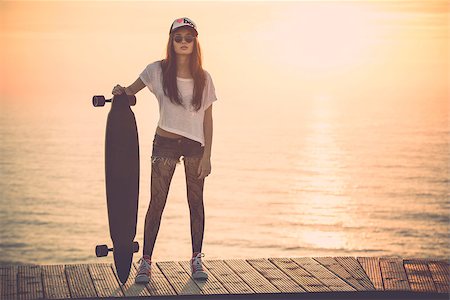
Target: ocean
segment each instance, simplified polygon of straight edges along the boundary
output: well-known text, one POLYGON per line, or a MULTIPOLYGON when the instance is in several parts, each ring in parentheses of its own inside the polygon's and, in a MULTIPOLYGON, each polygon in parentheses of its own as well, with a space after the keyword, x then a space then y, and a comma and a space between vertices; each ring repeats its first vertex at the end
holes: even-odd
MULTIPOLYGON (((335 107, 325 99, 313 101, 299 111, 267 105, 249 119, 250 107, 231 114, 233 105, 219 98, 214 107, 214 127, 212 173, 206 180, 205 191, 206 222, 203 249, 207 259, 297 256, 387 256, 448 258, 449 254, 449 133, 447 103, 443 100, 431 108, 426 100, 411 102, 406 106, 391 107, 350 103, 335 107)), ((91 107, 89 95, 84 98, 65 102, 47 109, 27 109, 18 105, 3 105, 0 120, 0 169, 0 264, 22 264, 27 263, 50 264, 112 262, 112 257, 96 258, 94 250, 97 244, 111 244, 108 228, 104 174, 104 134, 108 107, 98 108, 91 107)), ((179 165, 174 175, 153 256, 153 260, 184 260, 191 255, 189 219, 183 168, 179 165)), ((140 138, 141 171, 138 222, 136 239, 142 246, 144 219, 149 202, 151 145, 158 115, 154 98, 146 91, 138 95, 138 104, 134 107, 140 138)))

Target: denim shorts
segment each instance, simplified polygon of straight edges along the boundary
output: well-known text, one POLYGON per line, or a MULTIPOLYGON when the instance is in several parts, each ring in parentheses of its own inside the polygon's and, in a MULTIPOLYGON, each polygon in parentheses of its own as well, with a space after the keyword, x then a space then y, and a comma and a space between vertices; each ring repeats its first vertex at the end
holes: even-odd
POLYGON ((181 156, 186 157, 200 157, 203 155, 204 149, 200 142, 185 137, 177 138, 171 138, 165 137, 155 134, 153 142, 152 157, 157 157, 172 158, 180 161, 181 156))

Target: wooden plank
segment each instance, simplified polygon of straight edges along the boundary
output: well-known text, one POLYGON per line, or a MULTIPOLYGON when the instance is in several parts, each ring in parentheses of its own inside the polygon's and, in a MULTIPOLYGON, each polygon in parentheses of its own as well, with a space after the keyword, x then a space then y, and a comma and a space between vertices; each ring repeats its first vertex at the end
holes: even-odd
POLYGON ((203 293, 192 279, 190 275, 184 271, 182 267, 178 263, 171 261, 166 262, 158 262, 156 263, 175 291, 179 295, 200 295, 203 293))
MULTIPOLYGON (((214 275, 210 273, 207 267, 203 264, 203 266, 205 270, 208 274, 208 280, 194 280, 194 281, 200 289, 201 290, 203 294, 210 295, 220 295, 229 294, 229 293, 221 283, 216 279, 214 275)), ((191 273, 190 266, 190 261, 184 261, 180 262, 181 267, 188 273, 190 274, 191 273)))
POLYGON ((120 297, 125 296, 121 289, 120 285, 113 268, 112 264, 91 264, 87 267, 91 276, 93 285, 94 285, 98 297, 120 297))
POLYGON ((427 261, 423 260, 414 259, 414 260, 403 260, 405 270, 409 281, 410 286, 412 291, 421 292, 437 292, 430 270, 429 270, 427 261))
POLYGON ((37 265, 24 265, 18 267, 17 279, 18 283, 18 300, 33 299, 39 299, 43 298, 42 275, 41 267, 37 265))
POLYGON ((345 291, 354 291, 359 289, 353 285, 361 285, 364 290, 411 291, 417 293, 450 293, 449 264, 445 261, 414 259, 364 257, 306 258, 281 258, 238 260, 204 260, 204 266, 209 275, 208 281, 194 281, 190 276, 190 266, 188 261, 154 263, 149 285, 139 285, 134 283, 138 265, 133 263, 129 279, 125 285, 120 285, 115 270, 111 264, 80 265, 9 266, 0 266, 0 299, 53 299, 115 297, 139 297, 179 295, 216 295, 265 293, 263 294, 345 291))
POLYGON ((336 261, 348 271, 358 282, 358 283, 366 289, 366 291, 374 291, 375 289, 372 283, 368 277, 364 270, 359 263, 356 258, 352 257, 335 257, 336 261))
POLYGON ((236 274, 223 260, 204 260, 203 264, 208 270, 209 274, 212 274, 224 287, 230 294, 254 294, 254 292, 241 277, 236 274))
MULTIPOLYGON (((134 284, 129 287, 125 286, 125 296, 170 296, 176 295, 176 293, 155 262, 152 262, 151 272, 150 279, 149 283, 145 285, 139 284, 134 284)), ((130 276, 133 278, 133 283, 138 271, 139 266, 138 262, 133 264, 134 267, 130 276)))
POLYGON ((150 296, 150 292, 147 290, 146 285, 140 284, 136 284, 135 281, 136 274, 137 272, 134 266, 135 265, 132 265, 130 270, 130 274, 125 284, 121 284, 116 270, 114 266, 112 266, 112 270, 116 279, 122 290, 123 294, 127 297, 149 296, 150 296))
POLYGON ((6 266, 4 266, 0 265, 0 300, 4 299, 4 296, 3 296, 6 292, 6 283, 8 279, 6 275, 7 271, 6 266))
POLYGON ((380 266, 383 279, 384 285, 385 290, 390 291, 409 291, 411 290, 409 285, 407 276, 405 270, 403 266, 403 260, 400 258, 380 258, 380 266))
POLYGON ((70 298, 70 292, 68 286, 67 280, 65 274, 64 265, 43 265, 42 268, 42 272, 43 288, 44 294, 46 299, 61 299, 70 298))
POLYGON ((280 291, 265 278, 256 270, 249 264, 244 260, 233 259, 223 261, 240 277, 246 282, 249 287, 257 293, 280 293, 280 291))
POLYGON ((447 263, 442 261, 435 261, 427 263, 434 282, 437 292, 442 293, 450 293, 450 284, 449 267, 447 263))
POLYGON ((312 258, 304 257, 302 258, 293 258, 292 260, 299 265, 304 269, 314 276, 324 284, 332 291, 356 291, 356 289, 354 288, 339 277, 312 258))
POLYGON ((289 258, 270 258, 269 260, 281 270, 291 278, 305 290, 308 292, 328 292, 332 290, 325 285, 315 277, 297 264, 289 258))
POLYGON ((341 265, 335 258, 331 257, 314 257, 315 260, 320 263, 338 276, 352 286, 358 291, 366 291, 366 288, 360 284, 358 280, 341 265))
POLYGON ((72 298, 83 298, 98 297, 94 286, 88 269, 88 265, 81 264, 79 265, 66 265, 65 270, 68 284, 70 292, 72 298))
POLYGON ((380 291, 384 290, 383 283, 380 266, 379 263, 379 258, 377 257, 358 257, 357 259, 360 264, 364 270, 374 287, 376 291, 380 291))
POLYGON ((276 287, 283 293, 302 293, 306 291, 293 280, 273 264, 267 259, 250 259, 246 261, 262 275, 271 283, 276 287))
POLYGON ((6 266, 0 266, 0 299, 17 299, 17 266, 10 266, 4 265, 6 266))
POLYGON ((151 295, 160 296, 172 295, 176 295, 176 292, 172 286, 164 275, 161 271, 157 264, 152 263, 152 273, 151 278, 149 284, 150 286, 147 285, 148 290, 150 291, 151 295))
POLYGON ((17 276, 18 270, 17 266, 0 266, 0 284, 1 288, 0 299, 16 300, 17 298, 17 276))

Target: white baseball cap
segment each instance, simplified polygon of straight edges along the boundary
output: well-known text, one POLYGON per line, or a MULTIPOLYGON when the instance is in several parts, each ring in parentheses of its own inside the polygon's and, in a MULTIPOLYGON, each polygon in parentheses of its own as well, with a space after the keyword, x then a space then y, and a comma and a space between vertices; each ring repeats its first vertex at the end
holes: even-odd
POLYGON ((170 34, 177 29, 183 27, 188 27, 192 28, 195 32, 196 36, 198 36, 198 33, 196 24, 190 19, 186 17, 182 17, 182 18, 175 19, 170 29, 169 34, 170 34))

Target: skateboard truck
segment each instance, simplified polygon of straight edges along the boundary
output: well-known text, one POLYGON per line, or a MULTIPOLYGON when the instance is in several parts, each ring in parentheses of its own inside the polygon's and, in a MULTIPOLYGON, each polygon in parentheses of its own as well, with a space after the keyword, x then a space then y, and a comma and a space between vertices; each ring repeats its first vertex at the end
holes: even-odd
MULTIPOLYGON (((97 96, 93 96, 92 102, 94 107, 100 107, 104 106, 106 102, 112 102, 112 97, 111 99, 107 99, 102 95, 95 95, 97 96)), ((130 106, 134 106, 136 103, 136 97, 133 95, 128 95, 127 94, 130 105, 130 106)))
MULTIPOLYGON (((110 248, 106 245, 97 245, 95 250, 97 258, 98 257, 103 257, 107 256, 109 252, 113 252, 114 250, 114 248, 110 248)), ((133 242, 133 253, 137 253, 139 250, 139 243, 137 242, 133 242)))

